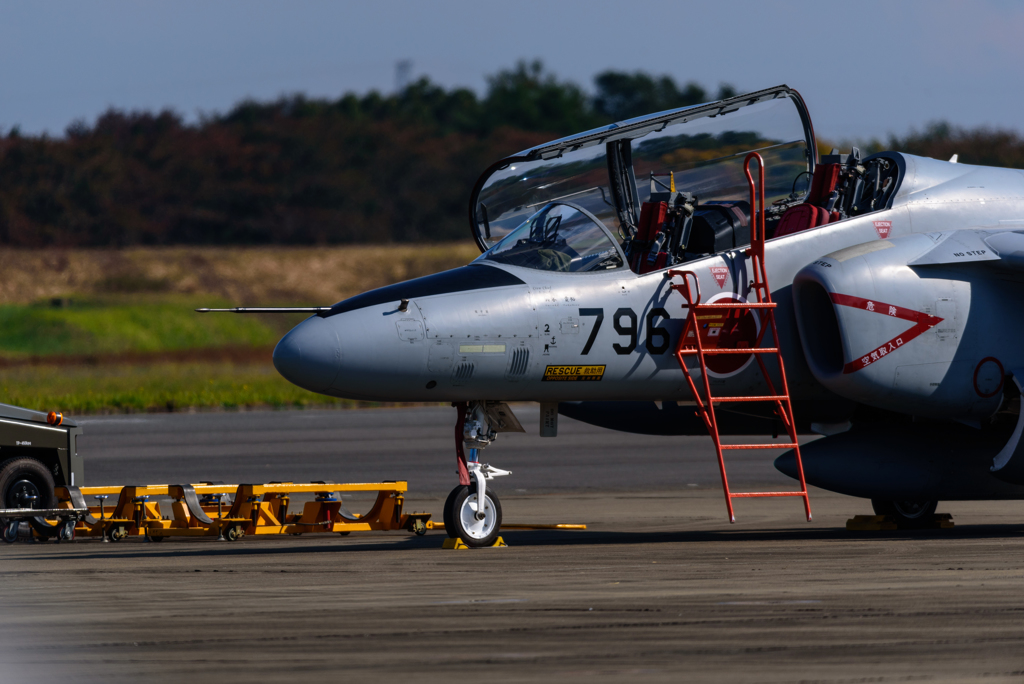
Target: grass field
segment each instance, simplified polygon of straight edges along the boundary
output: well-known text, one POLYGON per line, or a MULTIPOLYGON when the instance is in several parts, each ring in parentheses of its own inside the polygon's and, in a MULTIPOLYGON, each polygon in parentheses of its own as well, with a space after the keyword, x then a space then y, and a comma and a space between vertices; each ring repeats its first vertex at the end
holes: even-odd
POLYGON ((464 265, 480 254, 475 245, 468 242, 438 244, 366 245, 311 247, 179 247, 159 248, 47 250, 0 249, 0 304, 32 304, 62 297, 81 298, 109 295, 179 294, 212 297, 241 306, 268 305, 329 305, 363 291, 464 265))
POLYGON ((318 395, 294 386, 279 375, 268 360, 264 363, 238 364, 219 362, 177 363, 158 363, 142 365, 60 366, 28 366, 5 369, 2 374, 3 402, 38 410, 59 410, 71 415, 95 413, 163 411, 198 409, 233 409, 263 407, 283 408, 328 407, 348 408, 358 406, 355 402, 318 395))
POLYGON ((70 414, 260 407, 353 406, 357 403, 320 396, 293 386, 278 375, 271 362, 270 349, 303 315, 196 314, 193 308, 239 305, 328 305, 369 289, 463 265, 479 254, 471 243, 442 245, 362 246, 311 248, 175 248, 115 250, 6 250, 0 253, 0 401, 42 410, 60 409, 70 414))
POLYGON ((224 300, 182 295, 147 295, 132 297, 123 295, 64 300, 60 307, 45 303, 29 305, 0 305, 0 358, 15 359, 27 356, 79 356, 114 355, 128 352, 149 353, 234 346, 264 347, 275 344, 287 328, 301 320, 301 316, 278 317, 219 314, 196 314, 193 309, 201 302, 214 306, 227 306, 224 300))

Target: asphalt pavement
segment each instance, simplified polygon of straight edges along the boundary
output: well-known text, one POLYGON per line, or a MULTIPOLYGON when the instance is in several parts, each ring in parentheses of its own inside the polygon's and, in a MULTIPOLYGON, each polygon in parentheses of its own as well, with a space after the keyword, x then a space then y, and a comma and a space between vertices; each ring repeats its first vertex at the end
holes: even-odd
MULTIPOLYGON (((563 419, 557 440, 536 437, 536 407, 522 406, 516 410, 528 433, 502 436, 484 458, 515 473, 499 485, 507 523, 585 522, 584 532, 506 531, 507 549, 443 550, 441 531, 419 537, 403 532, 242 539, 235 543, 174 538, 156 545, 134 538, 112 545, 93 540, 0 545, 0 682, 271 682, 340 681, 783 682, 1019 682, 1024 676, 1024 502, 944 503, 956 522, 954 529, 908 532, 848 533, 843 525, 851 515, 871 512, 866 501, 812 490, 815 522, 808 524, 796 499, 737 501, 737 524, 728 524, 709 439, 625 436, 563 419)), ((84 421, 88 484, 151 483, 211 479, 228 481, 408 479, 407 507, 439 513, 443 496, 453 483, 453 409, 423 408, 325 412, 265 412, 96 418, 84 421)), ((732 460, 735 484, 789 485, 763 454, 732 460)))
MULTIPOLYGON (((148 484, 208 481, 245 482, 333 480, 338 483, 406 479, 413 494, 444 495, 455 485, 454 428, 457 410, 450 407, 418 407, 414 408, 335 411, 271 411, 230 413, 160 414, 91 417, 80 420, 85 430, 78 447, 86 462, 86 485, 148 484)), ((534 493, 661 490, 666 488, 719 487, 720 478, 712 444, 708 437, 670 437, 635 435, 598 428, 561 416, 557 438, 539 438, 539 404, 517 404, 512 406, 526 433, 501 433, 493 444, 481 452, 481 459, 514 474, 495 483, 499 491, 534 493)), ((781 451, 729 453, 730 475, 738 486, 752 484, 793 485, 793 481, 776 471, 771 463, 781 451)))

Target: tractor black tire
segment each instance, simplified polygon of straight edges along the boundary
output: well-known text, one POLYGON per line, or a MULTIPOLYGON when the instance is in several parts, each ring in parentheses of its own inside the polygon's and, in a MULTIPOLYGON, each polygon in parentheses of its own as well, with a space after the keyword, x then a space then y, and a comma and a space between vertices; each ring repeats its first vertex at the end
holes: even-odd
MULTIPOLYGON (((5 508, 24 508, 28 507, 46 509, 56 508, 57 503, 54 491, 55 485, 52 473, 39 461, 30 457, 15 457, 0 463, 0 501, 5 508), (35 500, 28 500, 29 496, 36 496, 35 500)), ((50 524, 41 518, 33 518, 28 521, 32 528, 44 538, 53 538, 59 534, 59 526, 50 524)))
POLYGON ((893 501, 872 499, 871 504, 876 515, 891 516, 896 523, 898 527, 904 529, 913 529, 925 527, 932 522, 939 501, 893 501))
POLYGON ((449 533, 450 536, 460 538, 467 546, 479 548, 493 546, 499 535, 502 518, 502 511, 500 501, 492 488, 487 487, 485 495, 485 507, 490 511, 484 521, 477 522, 471 521, 472 509, 470 505, 470 499, 475 499, 477 489, 474 484, 461 489, 455 498, 451 507, 452 525, 454 534, 449 533))
POLYGON ((454 528, 453 508, 455 499, 467 486, 459 484, 449 494, 443 508, 443 520, 447 536, 451 538, 457 538, 457 534, 454 528))
POLYGON ((5 508, 25 508, 27 496, 37 496, 32 507, 43 509, 56 508, 55 485, 52 473, 39 461, 30 457, 15 457, 0 463, 0 504, 5 508))

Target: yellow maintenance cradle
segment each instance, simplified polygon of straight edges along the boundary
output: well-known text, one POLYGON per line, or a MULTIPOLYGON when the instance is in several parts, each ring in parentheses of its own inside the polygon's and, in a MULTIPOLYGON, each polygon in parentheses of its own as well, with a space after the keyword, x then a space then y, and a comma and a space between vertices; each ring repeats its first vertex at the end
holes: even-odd
POLYGON ((115 542, 130 536, 144 536, 157 542, 169 537, 212 537, 235 541, 246 535, 270 535, 320 533, 346 534, 356 531, 387 530, 406 530, 422 535, 427 531, 430 513, 403 514, 404 493, 409 489, 406 481, 375 483, 337 484, 327 482, 300 483, 282 482, 231 485, 207 483, 182 485, 159 485, 112 487, 56 487, 60 509, 88 509, 88 514, 75 524, 75 536, 101 537, 115 542), (377 491, 376 501, 368 513, 356 516, 345 509, 338 492, 377 491), (289 512, 290 494, 314 494, 315 500, 305 502, 301 512, 289 512), (172 497, 170 516, 164 513, 155 497, 172 497), (98 505, 88 505, 88 499, 95 499, 98 505), (112 500, 112 505, 105 505, 108 498, 112 500))

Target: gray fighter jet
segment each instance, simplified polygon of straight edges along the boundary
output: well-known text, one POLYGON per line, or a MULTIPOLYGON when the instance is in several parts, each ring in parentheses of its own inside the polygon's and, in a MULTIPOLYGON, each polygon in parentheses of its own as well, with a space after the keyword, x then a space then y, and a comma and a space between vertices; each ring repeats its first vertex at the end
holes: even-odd
MULTIPOLYGON (((468 219, 482 255, 467 266, 364 293, 331 306, 306 309, 315 314, 288 333, 274 351, 274 365, 287 380, 314 392, 361 400, 451 402, 460 408, 455 441, 461 480, 444 507, 446 530, 473 546, 489 545, 501 526, 500 504, 489 481, 506 472, 479 462, 478 453, 502 431, 522 430, 507 402, 540 402, 542 435, 555 436, 558 413, 615 430, 662 435, 770 435, 782 432, 825 435, 802 448, 807 483, 871 500, 876 510, 908 524, 931 517, 939 500, 1024 498, 1024 463, 1020 401, 1024 364, 1019 307, 1024 291, 1024 172, 941 161, 894 152, 818 155, 810 118, 797 91, 781 86, 729 99, 640 117, 551 142, 498 161, 484 172, 472 192, 468 219), (734 350, 720 355, 685 355, 699 340, 680 340, 689 312, 682 271, 707 303, 775 302, 773 326, 767 324, 768 309, 738 307, 691 320, 704 350, 734 350), (758 294, 753 243, 761 223, 767 295, 758 294), (756 207, 747 177, 761 163, 751 152, 763 159, 762 204, 756 207), (739 350, 773 347, 779 348, 786 369, 739 350), (708 407, 717 412, 713 427, 707 420, 708 407)), ((778 470, 799 479, 800 451, 793 449, 776 460, 778 470)))

